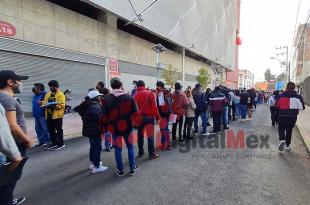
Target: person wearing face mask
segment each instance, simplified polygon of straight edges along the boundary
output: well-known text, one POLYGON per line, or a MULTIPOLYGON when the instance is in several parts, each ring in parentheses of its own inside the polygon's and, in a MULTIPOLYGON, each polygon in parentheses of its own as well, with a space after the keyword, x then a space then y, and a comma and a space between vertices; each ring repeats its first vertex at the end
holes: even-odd
POLYGON ((47 84, 50 88, 50 90, 46 95, 44 99, 41 103, 42 107, 46 107, 45 112, 45 117, 47 122, 47 126, 50 134, 50 144, 45 147, 45 149, 52 150, 59 150, 65 148, 64 142, 63 139, 63 130, 62 128, 63 124, 63 120, 65 109, 65 96, 59 89, 59 85, 58 81, 54 80, 52 80, 47 84))
POLYGON ((15 94, 19 94, 23 91, 23 87, 22 80, 26 80, 30 77, 20 75, 13 71, 9 70, 2 70, 0 73, 0 103, 4 106, 5 110, 6 117, 10 127, 11 132, 15 140, 17 145, 20 152, 23 157, 26 155, 26 149, 31 147, 33 145, 34 139, 28 136, 27 133, 26 120, 25 122, 24 112, 21 105, 19 101, 14 98, 15 94))

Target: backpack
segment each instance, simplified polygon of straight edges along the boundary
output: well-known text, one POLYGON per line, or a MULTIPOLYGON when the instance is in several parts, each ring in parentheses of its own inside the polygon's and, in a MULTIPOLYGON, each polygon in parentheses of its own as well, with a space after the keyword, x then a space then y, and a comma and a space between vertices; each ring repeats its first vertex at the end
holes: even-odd
POLYGON ((173 101, 171 95, 170 94, 166 95, 168 94, 164 95, 164 99, 165 103, 168 107, 168 112, 171 113, 172 111, 172 107, 173 101))

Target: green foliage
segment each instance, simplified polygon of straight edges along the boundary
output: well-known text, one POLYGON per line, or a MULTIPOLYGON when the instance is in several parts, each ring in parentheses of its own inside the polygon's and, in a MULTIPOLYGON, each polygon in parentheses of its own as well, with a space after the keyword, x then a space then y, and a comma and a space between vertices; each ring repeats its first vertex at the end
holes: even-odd
POLYGON ((285 81, 286 79, 286 74, 283 72, 277 76, 277 81, 285 81))
POLYGON ((181 80, 181 76, 180 73, 178 73, 176 68, 173 68, 171 64, 169 64, 167 69, 164 70, 162 74, 162 77, 167 85, 170 85, 170 88, 173 88, 175 83, 179 80, 181 80))
POLYGON ((268 67, 264 73, 265 81, 270 82, 270 81, 275 80, 275 75, 272 74, 270 69, 268 67))
POLYGON ((198 72, 199 72, 199 76, 198 74, 196 77, 197 82, 201 85, 204 90, 206 90, 208 86, 211 82, 211 75, 208 71, 207 68, 200 68, 198 72))

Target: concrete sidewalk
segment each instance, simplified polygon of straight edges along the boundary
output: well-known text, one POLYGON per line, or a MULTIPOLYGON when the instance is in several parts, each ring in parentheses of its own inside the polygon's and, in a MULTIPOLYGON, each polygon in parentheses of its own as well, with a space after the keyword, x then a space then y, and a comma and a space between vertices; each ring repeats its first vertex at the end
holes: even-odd
MULTIPOLYGON (((73 114, 68 116, 64 116, 63 122, 64 140, 72 139, 73 138, 80 137, 82 134, 82 121, 80 116, 76 113, 73 114)), ((28 135, 37 139, 35 129, 35 122, 34 118, 26 118, 26 120, 28 135)))
POLYGON ((300 112, 298 116, 297 125, 297 127, 300 133, 307 148, 308 152, 310 152, 310 117, 310 107, 306 105, 306 109, 305 110, 300 112))

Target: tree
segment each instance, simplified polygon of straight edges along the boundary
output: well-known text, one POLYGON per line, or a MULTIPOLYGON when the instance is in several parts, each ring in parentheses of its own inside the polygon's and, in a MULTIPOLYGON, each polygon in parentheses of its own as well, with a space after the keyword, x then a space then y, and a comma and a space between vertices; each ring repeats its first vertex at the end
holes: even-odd
POLYGON ((272 75, 271 71, 268 67, 264 73, 265 81, 270 82, 271 80, 275 80, 275 75, 272 75))
POLYGON ((280 73, 277 77, 277 81, 285 81, 286 77, 286 74, 284 72, 280 73))
POLYGON ((206 90, 208 86, 211 82, 211 76, 206 68, 200 68, 198 72, 200 74, 196 76, 196 78, 197 82, 201 85, 204 90, 206 90))
POLYGON ((178 73, 176 68, 172 68, 172 66, 173 65, 169 64, 167 69, 163 71, 162 76, 162 77, 164 80, 166 84, 170 85, 171 88, 173 88, 176 82, 181 79, 181 77, 179 73, 178 73))

